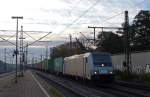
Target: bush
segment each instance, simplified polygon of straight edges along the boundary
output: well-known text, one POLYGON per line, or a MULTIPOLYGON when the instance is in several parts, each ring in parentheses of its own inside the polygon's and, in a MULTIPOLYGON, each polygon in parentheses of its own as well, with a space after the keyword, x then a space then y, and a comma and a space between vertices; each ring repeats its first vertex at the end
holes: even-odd
POLYGON ((137 74, 126 71, 115 70, 114 72, 115 74, 115 78, 118 80, 133 80, 137 78, 138 77, 137 74))
POLYGON ((150 73, 146 73, 138 74, 131 72, 129 73, 126 71, 114 70, 115 78, 115 79, 120 80, 126 80, 139 81, 150 81, 150 73))
POLYGON ((139 76, 139 80, 144 81, 150 81, 150 73, 143 73, 145 74, 140 74, 139 76))

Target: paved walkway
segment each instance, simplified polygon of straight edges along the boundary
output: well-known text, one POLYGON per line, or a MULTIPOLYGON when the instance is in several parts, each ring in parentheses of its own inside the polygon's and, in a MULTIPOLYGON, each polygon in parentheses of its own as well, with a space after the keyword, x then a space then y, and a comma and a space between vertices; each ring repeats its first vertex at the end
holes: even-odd
POLYGON ((42 86, 34 76, 31 72, 32 71, 27 71, 26 70, 25 75, 26 76, 18 78, 18 83, 16 83, 18 84, 14 83, 14 76, 10 78, 5 79, 6 81, 5 83, 4 81, 2 85, 0 80, 0 97, 50 97, 42 86))

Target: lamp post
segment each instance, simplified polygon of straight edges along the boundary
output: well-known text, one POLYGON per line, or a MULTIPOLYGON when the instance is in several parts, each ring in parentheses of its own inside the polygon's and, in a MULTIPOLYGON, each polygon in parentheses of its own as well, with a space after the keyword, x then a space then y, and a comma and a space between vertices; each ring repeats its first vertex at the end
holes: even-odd
POLYGON ((17 64, 18 59, 17 61, 18 56, 17 58, 18 50, 18 21, 19 19, 23 19, 23 17, 21 16, 12 16, 12 19, 16 19, 17 20, 16 31, 16 49, 14 53, 15 53, 16 57, 16 70, 15 81, 17 84, 17 68, 18 62, 17 64))

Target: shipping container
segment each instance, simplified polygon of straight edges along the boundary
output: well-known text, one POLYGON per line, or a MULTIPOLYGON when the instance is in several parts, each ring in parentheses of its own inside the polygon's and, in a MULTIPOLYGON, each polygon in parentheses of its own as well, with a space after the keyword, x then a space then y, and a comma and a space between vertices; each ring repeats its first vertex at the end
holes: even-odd
POLYGON ((36 64, 33 64, 37 66, 35 67, 40 70, 42 70, 42 64, 40 63, 36 64))
POLYGON ((54 59, 49 59, 48 62, 48 72, 53 73, 54 73, 54 59))
POLYGON ((54 69, 55 73, 60 74, 62 74, 63 70, 63 64, 64 62, 62 57, 58 58, 57 57, 54 61, 55 64, 54 69))
POLYGON ((43 63, 44 67, 43 65, 43 70, 46 71, 48 71, 48 60, 44 60, 43 63))

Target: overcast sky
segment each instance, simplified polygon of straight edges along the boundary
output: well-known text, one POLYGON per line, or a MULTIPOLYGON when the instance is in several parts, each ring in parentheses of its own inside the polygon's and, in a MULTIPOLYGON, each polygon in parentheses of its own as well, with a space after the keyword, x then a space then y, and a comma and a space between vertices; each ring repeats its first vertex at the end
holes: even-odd
MULTIPOLYGON (((73 38, 78 37, 80 36, 79 32, 84 32, 84 34, 89 36, 93 34, 88 34, 93 31, 92 29, 88 29, 88 26, 121 26, 124 20, 124 11, 127 10, 129 11, 130 22, 131 22, 135 15, 141 10, 149 10, 150 0, 0 0, 0 13, 1 11, 0 20, 0 30, 16 30, 16 20, 11 19, 11 16, 24 16, 23 20, 19 20, 19 30, 21 25, 23 25, 23 30, 26 31, 43 31, 43 33, 35 32, 25 32, 28 34, 36 39, 37 39, 46 34, 45 32, 53 32, 45 38, 42 40, 51 41, 59 41, 51 44, 54 44, 49 46, 52 46, 57 44, 55 43, 60 43, 60 41, 68 41, 69 39, 69 35, 67 34, 72 34, 73 38)), ((8 38, 11 36, 15 35, 15 32, 11 31, 5 31, 7 32, 0 31, 0 36, 4 38, 8 39, 11 41, 15 39, 15 37, 10 39, 8 38)), ((31 41, 35 41, 28 36, 28 35, 25 35, 26 40, 31 41)), ((0 45, 2 46, 1 42, 0 45)), ((98 29, 97 32, 99 31, 98 29)))
MULTIPOLYGON (((130 18, 133 18, 138 12, 138 11, 142 9, 149 10, 149 6, 148 6, 150 2, 149 0, 1 0, 0 5, 0 13, 1 11, 0 19, 0 30, 15 30, 16 26, 16 21, 11 19, 11 16, 23 16, 24 18, 25 19, 19 21, 19 26, 23 25, 24 29, 24 30, 29 31, 29 30, 34 31, 38 31, 53 32, 53 34, 59 34, 59 36, 58 35, 52 36, 54 35, 49 35, 49 39, 53 39, 57 37, 63 36, 64 35, 68 37, 67 33, 71 33, 86 32, 88 29, 89 33, 91 30, 86 27, 91 25, 100 26, 113 26, 120 26, 122 22, 123 24, 124 18, 123 11, 128 10, 130 18), (117 16, 116 17, 109 20, 106 20, 113 16, 117 16)), ((38 37, 37 33, 34 33, 33 37, 38 37)))

